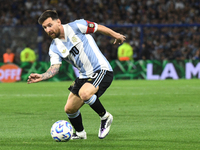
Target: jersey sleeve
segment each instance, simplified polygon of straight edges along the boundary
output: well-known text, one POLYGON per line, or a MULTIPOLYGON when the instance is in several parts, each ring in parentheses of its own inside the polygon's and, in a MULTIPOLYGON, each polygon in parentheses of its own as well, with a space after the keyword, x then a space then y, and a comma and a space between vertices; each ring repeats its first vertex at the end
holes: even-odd
POLYGON ((49 51, 50 61, 51 65, 58 64, 62 64, 62 59, 58 54, 54 52, 50 49, 49 51))
POLYGON ((79 29, 82 33, 86 34, 95 33, 97 31, 98 25, 97 23, 82 19, 78 20, 76 22, 79 29))

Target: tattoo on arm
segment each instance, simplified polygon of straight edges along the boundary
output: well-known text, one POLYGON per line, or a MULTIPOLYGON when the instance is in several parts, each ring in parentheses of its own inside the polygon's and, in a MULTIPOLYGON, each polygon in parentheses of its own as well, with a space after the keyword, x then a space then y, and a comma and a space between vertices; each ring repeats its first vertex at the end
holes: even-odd
POLYGON ((42 74, 42 80, 45 80, 53 77, 54 76, 59 72, 60 64, 55 64, 57 65, 52 65, 46 72, 42 74))

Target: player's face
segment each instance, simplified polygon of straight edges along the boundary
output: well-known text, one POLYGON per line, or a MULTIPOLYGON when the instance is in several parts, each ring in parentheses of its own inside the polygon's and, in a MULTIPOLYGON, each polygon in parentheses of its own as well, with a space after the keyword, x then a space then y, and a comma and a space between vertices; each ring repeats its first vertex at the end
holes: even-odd
POLYGON ((51 20, 53 19, 49 17, 49 18, 46 19, 42 24, 43 27, 45 31, 52 39, 57 38, 60 36, 60 28, 59 28, 61 24, 60 20, 59 19, 55 20, 51 20))

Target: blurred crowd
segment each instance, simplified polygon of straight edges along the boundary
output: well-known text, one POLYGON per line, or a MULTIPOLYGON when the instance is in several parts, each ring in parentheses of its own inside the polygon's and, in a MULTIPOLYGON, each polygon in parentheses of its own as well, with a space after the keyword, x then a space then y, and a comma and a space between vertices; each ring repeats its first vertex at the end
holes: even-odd
MULTIPOLYGON (((5 26, 10 26, 14 27, 19 26, 29 26, 38 25, 37 21, 42 12, 48 9, 52 9, 57 10, 59 16, 63 24, 82 18, 102 24, 107 25, 117 25, 113 29, 127 36, 127 42, 133 49, 133 59, 138 60, 142 59, 147 60, 151 60, 155 59, 160 60, 170 60, 199 59, 200 55, 200 1, 198 0, 0 0, 1 3, 0 8, 0 25, 5 26), (155 26, 151 27, 147 26, 141 29, 141 26, 131 27, 116 27, 119 25, 132 25, 130 24, 139 25, 156 25, 179 24, 177 25, 186 24, 192 24, 195 26, 186 26, 182 27, 172 26, 155 26)), ((96 33, 92 35, 95 39, 103 54, 110 60, 117 59, 117 55, 118 45, 112 45, 113 39, 96 33)), ((51 40, 43 31, 42 36, 42 40, 37 40, 42 43, 40 48, 42 52, 42 61, 48 61, 48 50, 51 40)), ((6 48, 13 44, 9 44, 4 49, 0 49, 1 53, 6 51, 6 48)), ((15 53, 17 48, 13 46, 13 52, 15 53)), ((38 53, 38 47, 34 50, 38 53)))

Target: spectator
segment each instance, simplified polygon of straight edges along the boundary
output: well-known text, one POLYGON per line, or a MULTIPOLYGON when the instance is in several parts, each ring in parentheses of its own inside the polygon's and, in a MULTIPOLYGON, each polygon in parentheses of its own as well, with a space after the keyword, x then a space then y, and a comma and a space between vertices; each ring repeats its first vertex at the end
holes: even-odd
POLYGON ((12 52, 11 48, 7 48, 6 51, 7 52, 3 54, 3 62, 6 63, 13 63, 14 61, 15 54, 13 53, 12 52))
POLYGON ((126 61, 133 60, 133 49, 129 43, 125 42, 123 44, 118 47, 118 59, 121 61, 126 61))
MULTIPOLYGON (((36 1, 26 0, 7 0, 4 5, 0 5, 0 24, 4 26, 12 26, 14 27, 20 25, 37 25, 37 20, 42 11, 49 9, 57 9, 63 23, 69 22, 73 20, 82 18, 108 25, 117 25, 142 24, 146 25, 157 24, 192 24, 200 22, 200 13, 199 8, 200 4, 199 0, 183 0, 185 1, 177 0, 148 0, 144 1, 128 0, 114 0, 109 1, 103 0, 96 0, 92 1, 88 0, 74 0, 76 1, 68 0, 69 1, 61 0, 40 0, 36 1)), ((185 59, 191 59, 194 57, 196 50, 199 46, 200 30, 200 26, 194 27, 180 27, 176 28, 172 27, 163 27, 159 28, 155 27, 151 28, 152 27, 143 28, 144 37, 143 41, 152 40, 154 45, 159 42, 162 45, 166 44, 167 48, 164 45, 163 50, 166 59, 171 59, 170 56, 172 55, 171 46, 172 41, 175 40, 175 42, 184 43, 185 40, 191 40, 187 46, 183 44, 180 45, 181 52, 183 49, 185 59), (160 40, 160 39, 164 34, 165 42, 160 40)), ((117 59, 117 46, 110 46, 110 42, 105 43, 101 42, 103 46, 102 51, 109 60, 117 59), (108 47, 111 47, 112 51, 108 47)), ((130 40, 134 38, 133 42, 142 40, 140 38, 141 28, 137 27, 126 28, 126 32, 130 40), (127 32, 130 28, 132 32, 127 32)), ((11 41, 14 43, 18 43, 17 39, 6 40, 7 33, 4 35, 0 35, 4 37, 0 44, 0 49, 5 49, 4 40, 8 43, 11 41)), ((140 59, 135 51, 137 50, 141 51, 139 44, 134 44, 134 58, 140 59)), ((10 29, 1 31, 0 32, 11 32, 10 29)), ((46 60, 46 51, 42 59, 46 60)), ((44 37, 43 41, 47 41, 45 36, 41 35, 44 37)), ((17 53, 15 53, 15 62, 17 57, 17 53)), ((99 34, 96 39, 101 39, 99 34)), ((13 34, 18 35, 17 33, 12 32, 13 34)), ((104 39, 104 41, 108 39, 104 39)))
POLYGON ((27 45, 25 49, 21 51, 20 56, 21 62, 31 62, 32 63, 36 61, 36 55, 34 50, 33 50, 27 45))
POLYGON ((146 47, 146 43, 143 43, 142 45, 142 49, 141 56, 142 60, 150 60, 151 56, 152 55, 150 50, 149 49, 147 45, 146 47))
POLYGON ((196 60, 200 60, 200 47, 196 52, 193 58, 191 59, 196 60))
POLYGON ((183 54, 182 53, 180 49, 180 45, 178 44, 177 46, 172 48, 172 54, 170 59, 173 60, 184 60, 183 54))

